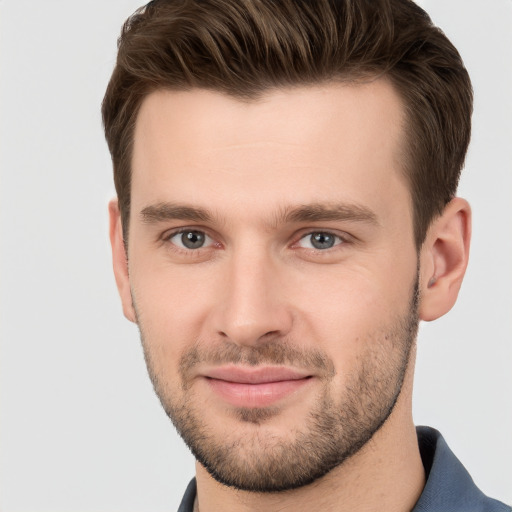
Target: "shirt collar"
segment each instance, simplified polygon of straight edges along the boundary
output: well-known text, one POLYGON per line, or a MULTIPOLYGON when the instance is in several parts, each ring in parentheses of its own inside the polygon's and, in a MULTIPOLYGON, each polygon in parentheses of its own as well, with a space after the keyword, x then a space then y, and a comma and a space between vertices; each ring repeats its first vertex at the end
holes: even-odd
POLYGON ((426 484, 413 512, 458 511, 476 512, 509 511, 511 509, 499 502, 486 497, 476 486, 468 472, 450 449, 441 434, 435 429, 428 427, 417 427, 417 432, 420 451, 427 478, 426 484))
MULTIPOLYGON (((460 512, 512 512, 509 507, 495 500, 488 498, 478 489, 467 471, 450 449, 441 434, 435 429, 428 427, 417 427, 417 432, 420 451, 427 478, 426 484, 418 502, 412 512, 460 512)), ((178 512, 192 512, 196 493, 196 479, 194 478, 188 485, 178 512)))

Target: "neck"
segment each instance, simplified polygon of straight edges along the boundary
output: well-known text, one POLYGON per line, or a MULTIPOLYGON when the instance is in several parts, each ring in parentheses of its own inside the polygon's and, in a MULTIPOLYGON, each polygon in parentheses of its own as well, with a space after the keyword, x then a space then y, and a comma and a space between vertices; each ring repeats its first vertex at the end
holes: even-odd
POLYGON ((216 510, 246 512, 275 510, 300 512, 314 510, 355 512, 373 510, 404 512, 412 510, 420 495, 425 483, 425 476, 419 450, 415 428, 412 419, 412 376, 407 376, 400 396, 390 417, 366 445, 352 457, 323 477, 311 484, 291 491, 269 494, 240 491, 223 485, 215 481, 200 464, 196 463, 197 490, 196 507, 201 512, 212 512, 216 510))

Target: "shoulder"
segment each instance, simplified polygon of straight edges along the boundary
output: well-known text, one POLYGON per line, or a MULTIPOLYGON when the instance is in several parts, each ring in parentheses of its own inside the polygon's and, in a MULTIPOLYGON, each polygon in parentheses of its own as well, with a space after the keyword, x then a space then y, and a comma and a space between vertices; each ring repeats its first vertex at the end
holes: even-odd
POLYGON ((503 503, 488 497, 480 491, 465 468, 448 446, 441 434, 435 429, 428 427, 418 427, 417 431, 420 450, 427 477, 427 481, 422 494, 413 511, 414 512, 511 512, 512 508, 503 503))

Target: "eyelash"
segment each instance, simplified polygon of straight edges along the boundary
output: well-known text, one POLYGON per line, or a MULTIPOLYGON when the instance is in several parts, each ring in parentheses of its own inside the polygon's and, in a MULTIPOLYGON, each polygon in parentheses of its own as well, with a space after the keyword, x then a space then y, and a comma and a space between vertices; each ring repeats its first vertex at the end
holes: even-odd
MULTIPOLYGON (((202 253, 201 249, 209 249, 213 246, 221 247, 220 242, 214 242, 214 237, 209 235, 206 230, 196 227, 187 228, 183 227, 164 234, 161 238, 163 242, 173 246, 173 250, 178 251, 189 256, 194 256, 202 253), (196 232, 202 234, 213 242, 213 244, 195 249, 181 247, 175 243, 171 242, 172 238, 187 232, 196 232)), ((302 249, 310 253, 321 254, 326 254, 330 253, 340 246, 352 243, 355 239, 346 233, 338 234, 332 231, 318 229, 320 230, 310 230, 306 232, 302 232, 299 237, 294 237, 295 241, 291 244, 291 248, 302 249), (312 247, 300 247, 299 243, 303 240, 316 234, 320 234, 330 236, 335 238, 335 244, 331 247, 320 249, 312 247)))
POLYGON ((185 227, 169 232, 165 233, 162 237, 162 242, 174 246, 175 250, 177 250, 183 253, 191 255, 198 252, 200 249, 204 249, 210 247, 201 247, 195 250, 183 248, 170 241, 178 235, 185 233, 189 233, 194 232, 202 234, 209 239, 215 243, 211 244, 219 246, 222 245, 214 242, 214 237, 210 236, 206 230, 198 228, 189 228, 185 227))
POLYGON ((312 240, 313 235, 322 235, 325 237, 331 237, 335 239, 333 247, 329 247, 322 249, 311 247, 301 247, 306 250, 322 253, 325 253, 335 249, 335 248, 348 242, 348 237, 342 236, 333 232, 324 230, 315 230, 302 234, 298 239, 292 246, 298 246, 301 241, 305 240, 310 239, 310 244, 312 244, 312 240))

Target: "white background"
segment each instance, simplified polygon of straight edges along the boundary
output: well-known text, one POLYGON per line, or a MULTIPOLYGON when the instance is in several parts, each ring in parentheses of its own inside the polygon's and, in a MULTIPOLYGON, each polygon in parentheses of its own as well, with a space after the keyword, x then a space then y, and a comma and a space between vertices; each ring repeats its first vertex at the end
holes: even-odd
MULTIPOLYGON (((1 207, 0 404, 0 511, 9 512, 175 511, 193 471, 193 461, 160 407, 147 378, 136 328, 123 319, 112 275, 107 234, 107 200, 114 195, 110 159, 100 126, 100 103, 114 63, 116 39, 122 22, 138 5, 137 0, 46 0, 0 0, 0 203, 1 207)), ((437 426, 485 493, 512 503, 512 53, 512 0, 424 0, 422 4, 458 47, 471 74, 475 91, 474 134, 460 193, 471 201, 474 212, 474 236, 471 262, 457 307, 445 318, 421 327, 415 399, 415 422, 437 426)))

